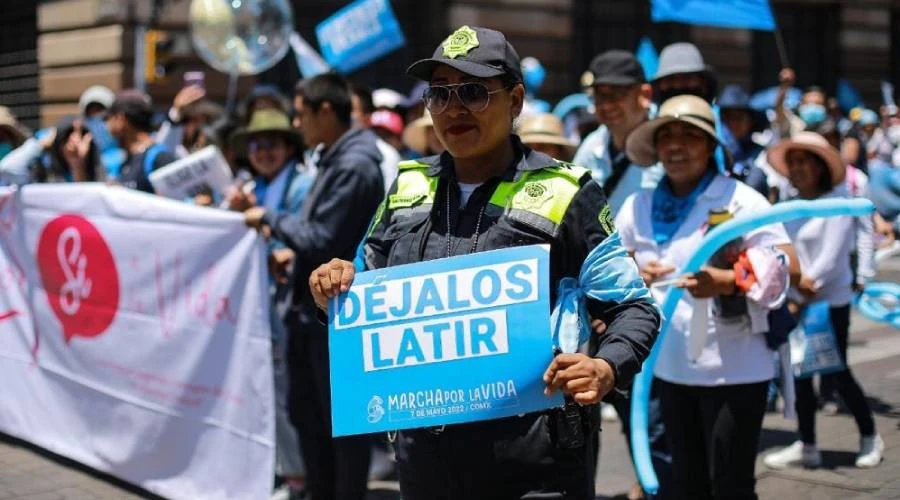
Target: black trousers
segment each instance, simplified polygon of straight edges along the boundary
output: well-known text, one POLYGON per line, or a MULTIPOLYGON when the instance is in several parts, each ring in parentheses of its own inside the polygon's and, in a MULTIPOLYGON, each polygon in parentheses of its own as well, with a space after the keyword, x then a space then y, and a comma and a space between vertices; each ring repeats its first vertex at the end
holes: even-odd
POLYGON ((404 500, 546 500, 555 499, 594 500, 594 452, 597 433, 593 432, 584 446, 576 449, 560 450, 553 444, 547 416, 542 414, 528 414, 523 416, 490 421, 448 426, 439 432, 433 429, 417 429, 400 431, 396 437, 397 462, 401 494, 404 500))
MULTIPOLYGON (((875 425, 872 412, 865 398, 864 393, 848 367, 841 371, 821 376, 823 392, 829 386, 834 388, 852 413, 859 429, 861 436, 871 436, 875 434, 875 425)), ((815 415, 817 407, 817 400, 813 385, 813 378, 795 379, 795 386, 799 433, 803 442, 809 444, 816 444, 815 425, 815 415)), ((850 311, 850 305, 830 308, 830 317, 842 359, 846 365, 846 357, 848 346, 850 311)))
POLYGON ((688 500, 719 499, 726 500, 756 499, 754 468, 765 409, 768 381, 755 383, 712 387, 689 386, 670 383, 657 379, 664 423, 672 457, 673 482, 669 498, 688 500))
POLYGON ((291 328, 288 345, 289 351, 287 359, 290 377, 288 404, 291 419, 298 433, 307 473, 306 484, 311 500, 363 500, 367 490, 368 473, 371 457, 372 438, 368 435, 332 438, 330 390, 330 376, 327 331, 324 326, 317 324, 291 328))

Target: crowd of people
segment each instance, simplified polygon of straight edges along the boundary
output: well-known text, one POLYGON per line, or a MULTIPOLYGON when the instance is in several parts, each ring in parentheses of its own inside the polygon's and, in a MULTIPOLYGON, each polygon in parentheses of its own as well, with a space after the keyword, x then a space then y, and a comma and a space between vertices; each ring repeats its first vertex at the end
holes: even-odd
MULTIPOLYGON (((692 43, 675 43, 662 50, 656 75, 647 75, 633 53, 616 49, 597 55, 582 78, 587 99, 561 116, 542 111, 525 85, 519 55, 499 31, 463 26, 407 72, 419 82, 407 96, 386 88, 373 91, 332 72, 300 81, 289 96, 273 86, 258 85, 233 113, 207 98, 202 86, 185 86, 162 115, 144 92, 92 86, 81 95, 78 114, 32 135, 0 106, 0 184, 100 181, 153 194, 150 173, 213 144, 221 150, 237 180, 226 193, 201 188, 188 203, 242 212, 248 225, 265 234, 269 251, 273 356, 277 402, 277 498, 363 499, 369 478, 398 472, 403 498, 593 498, 602 399, 604 419, 617 412, 628 432, 630 383, 653 346, 661 319, 657 306, 674 286, 687 290, 673 314, 656 369, 650 415, 654 463, 662 485, 658 498, 756 499, 754 471, 764 414, 778 398, 774 353, 806 305, 825 300, 841 356, 846 360, 852 296, 875 276, 875 249, 895 244, 900 228, 900 110, 896 107, 844 110, 819 86, 809 86, 796 104, 788 99, 796 75, 786 67, 771 110, 753 108, 747 90, 733 84, 720 89, 717 75, 692 43), (548 389, 565 392, 567 408, 493 421, 404 431, 392 435, 331 438, 327 326, 321 320, 328 298, 346 289, 357 271, 539 242, 551 244, 551 289, 564 277, 577 277, 587 253, 601 245, 625 249, 631 257, 618 268, 624 282, 639 283, 610 301, 589 300, 594 335, 582 351, 556 355, 543 377, 548 389), (879 211, 872 217, 811 218, 756 228, 718 252, 700 273, 678 274, 710 227, 787 200, 871 197, 879 211), (499 201, 498 189, 516 193, 532 181, 553 187, 550 203, 518 205, 514 194, 499 201), (568 439, 558 416, 572 405, 581 441, 568 439), (750 261, 759 279, 755 284, 741 278, 750 261), (698 327, 706 343, 692 346, 698 327)), ((763 459, 768 468, 820 465, 814 426, 817 408, 836 413, 844 404, 855 420, 861 437, 856 467, 877 467, 885 447, 861 388, 848 367, 821 377, 818 394, 811 378, 795 380, 798 442, 763 459)), ((636 484, 629 498, 644 498, 636 484)))

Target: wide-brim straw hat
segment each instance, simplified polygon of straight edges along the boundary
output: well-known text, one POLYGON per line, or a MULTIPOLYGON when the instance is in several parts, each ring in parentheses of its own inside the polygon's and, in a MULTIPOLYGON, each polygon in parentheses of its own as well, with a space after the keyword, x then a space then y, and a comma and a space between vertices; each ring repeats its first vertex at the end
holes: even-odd
POLYGON ((232 140, 235 149, 240 152, 246 152, 247 144, 250 137, 265 133, 275 133, 283 136, 290 142, 300 147, 302 142, 299 133, 291 126, 290 119, 287 114, 275 109, 262 109, 253 113, 249 125, 234 133, 232 140))
POLYGON ((404 130, 402 138, 404 143, 413 150, 422 153, 427 153, 428 142, 427 133, 428 129, 433 127, 433 120, 426 108, 424 115, 407 125, 404 130))
POLYGON ((659 160, 655 140, 656 134, 659 128, 671 122, 683 122, 698 128, 707 133, 714 141, 723 146, 728 157, 727 150, 716 133, 716 120, 710 105, 702 98, 691 95, 678 95, 667 100, 660 106, 657 118, 643 123, 633 130, 626 139, 626 154, 636 164, 643 166, 650 166, 656 164, 659 160))
POLYGON ((846 167, 838 151, 828 143, 826 139, 817 133, 804 131, 778 143, 768 151, 767 158, 770 165, 780 174, 789 179, 787 160, 787 153, 792 150, 800 150, 810 152, 823 160, 830 171, 832 183, 832 187, 840 185, 846 179, 846 167))
POLYGON ((572 156, 576 149, 576 145, 564 135, 564 129, 562 121, 556 116, 550 113, 536 113, 521 117, 517 130, 517 133, 524 144, 549 144, 558 145, 564 147, 568 155, 572 156))

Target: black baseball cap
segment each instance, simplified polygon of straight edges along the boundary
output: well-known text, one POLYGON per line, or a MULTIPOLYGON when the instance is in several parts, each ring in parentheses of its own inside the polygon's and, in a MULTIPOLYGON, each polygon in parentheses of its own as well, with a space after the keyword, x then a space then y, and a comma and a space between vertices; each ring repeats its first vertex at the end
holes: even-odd
POLYGON ((625 86, 646 82, 643 67, 632 53, 624 50, 610 50, 599 55, 590 63, 590 70, 594 76, 593 85, 602 85, 625 86))
POLYGON ((518 82, 523 81, 519 55, 501 32, 485 28, 462 26, 446 38, 436 49, 432 57, 415 62, 407 70, 407 74, 424 81, 429 81, 434 70, 439 64, 445 64, 467 74, 482 78, 487 78, 508 75, 518 82))
POLYGON ((124 114, 127 121, 135 127, 143 131, 147 131, 152 130, 152 124, 153 112, 152 101, 149 95, 137 89, 127 89, 117 93, 114 100, 107 113, 110 116, 120 113, 124 114))

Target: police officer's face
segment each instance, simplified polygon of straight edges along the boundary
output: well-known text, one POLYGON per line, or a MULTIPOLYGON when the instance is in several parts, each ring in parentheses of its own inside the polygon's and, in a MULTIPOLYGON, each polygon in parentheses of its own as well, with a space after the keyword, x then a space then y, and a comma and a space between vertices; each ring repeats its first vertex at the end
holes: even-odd
POLYGON ((682 186, 691 187, 700 181, 709 166, 709 161, 716 145, 704 130, 684 122, 675 121, 662 126, 657 130, 655 140, 659 158, 668 177, 674 186, 682 186))
POLYGON ((435 134, 451 155, 457 158, 475 158, 489 153, 505 142, 512 131, 512 121, 521 112, 524 96, 524 89, 521 84, 505 90, 499 78, 477 78, 445 65, 439 65, 433 73, 430 84, 436 86, 451 86, 472 82, 484 84, 491 93, 487 105, 484 109, 474 111, 464 106, 457 95, 452 94, 446 109, 439 113, 432 112, 435 134))

